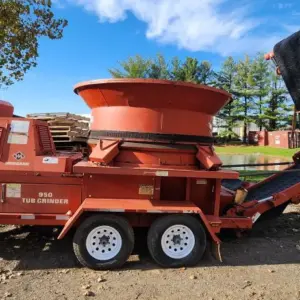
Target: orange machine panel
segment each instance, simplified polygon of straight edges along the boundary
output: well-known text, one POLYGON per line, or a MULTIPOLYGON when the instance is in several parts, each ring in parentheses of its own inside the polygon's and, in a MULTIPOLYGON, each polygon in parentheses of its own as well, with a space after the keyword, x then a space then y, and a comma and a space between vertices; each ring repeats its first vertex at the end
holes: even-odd
POLYGON ((0 117, 11 117, 13 116, 14 108, 11 104, 5 101, 0 100, 0 117))
POLYGON ((160 108, 175 109, 201 112, 210 115, 215 115, 230 100, 231 95, 225 91, 203 85, 184 82, 180 82, 164 80, 142 79, 115 79, 97 80, 80 83, 75 86, 74 91, 81 96, 90 108, 94 108, 104 106, 122 106, 133 107, 160 108))
POLYGON ((154 194, 154 177, 150 176, 138 176, 106 175, 87 175, 84 180, 86 181, 84 185, 85 189, 85 198, 106 198, 113 199, 111 198, 120 199, 151 199, 154 194))
POLYGON ((155 108, 156 109, 129 107, 113 107, 98 107, 92 109, 92 115, 91 130, 101 130, 120 131, 152 133, 169 134, 181 134, 205 136, 211 136, 212 127, 210 125, 212 121, 212 116, 201 112, 175 109, 155 108), (198 125, 200 121, 201 126, 198 125))
POLYGON ((212 179, 198 178, 200 179, 190 179, 191 181, 190 192, 190 198, 189 200, 199 207, 200 207, 203 212, 207 214, 211 214, 213 213, 214 203, 214 197, 215 181, 216 180, 212 179))
POLYGON ((119 142, 117 141, 112 141, 100 140, 96 146, 93 149, 89 157, 91 161, 97 162, 101 163, 106 164, 110 163, 119 152, 118 146, 119 142))
POLYGON ((0 170, 25 171, 32 171, 41 172, 45 171, 52 172, 71 172, 73 162, 78 160, 83 156, 80 154, 57 154, 53 142, 49 129, 46 123, 41 121, 16 118, 0 118, 0 144, 1 148, 0 155, 0 170))
POLYGON ((161 192, 160 196, 161 200, 178 201, 185 201, 186 199, 186 184, 187 180, 186 178, 174 177, 162 177, 161 180, 161 192))
POLYGON ((221 160, 219 158, 212 148, 213 147, 205 146, 197 146, 198 150, 198 152, 196 156, 197 158, 204 167, 204 168, 208 170, 213 169, 218 169, 222 164, 221 160))
POLYGON ((174 167, 183 166, 186 168, 196 165, 196 159, 194 153, 190 153, 178 152, 176 153, 172 152, 152 151, 123 150, 123 148, 115 160, 115 166, 125 166, 129 164, 137 166, 142 166, 144 167, 149 166, 153 167, 160 166, 172 166, 174 167))
POLYGON ((177 141, 191 142, 212 143, 212 117, 230 101, 230 94, 222 90, 202 85, 164 80, 140 79, 111 79, 109 80, 99 80, 80 83, 75 86, 75 92, 80 95, 92 110, 92 117, 90 139, 91 147, 95 140, 102 138, 112 138, 119 137, 129 141, 141 140, 139 141, 159 141, 170 142, 177 141))
POLYGON ((73 212, 78 208, 81 202, 81 187, 74 185, 41 184, 31 184, 11 183, 1 184, 1 193, 3 196, 0 205, 0 213, 43 213, 52 214, 50 213, 65 214, 70 210, 73 212))

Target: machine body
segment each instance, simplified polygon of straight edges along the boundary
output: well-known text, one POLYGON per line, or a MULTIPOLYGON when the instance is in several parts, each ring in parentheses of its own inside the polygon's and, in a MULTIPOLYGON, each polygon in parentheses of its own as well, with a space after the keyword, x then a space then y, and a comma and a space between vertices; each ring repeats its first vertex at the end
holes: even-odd
POLYGON ((224 180, 238 180, 239 173, 221 169, 222 163, 214 151, 211 122, 213 117, 230 99, 230 95, 224 91, 199 85, 165 81, 120 79, 87 82, 75 86, 75 92, 80 95, 91 109, 93 118, 89 142, 91 151, 88 160, 82 158, 82 154, 56 152, 48 126, 44 122, 13 117, 13 107, 4 101, 0 103, 0 224, 63 225, 59 238, 63 238, 73 226, 77 228, 74 238, 74 251, 78 259, 83 265, 96 269, 107 269, 119 267, 126 261, 132 250, 134 242, 133 228, 148 227, 148 245, 151 256, 162 266, 175 267, 196 264, 203 255, 207 239, 211 240, 220 259, 218 235, 222 229, 229 228, 238 231, 250 229, 264 213, 273 209, 281 209, 290 202, 299 203, 300 191, 300 181, 296 172, 299 168, 299 153, 294 156, 295 163, 288 169, 292 172, 285 175, 283 184, 281 175, 275 175, 258 184, 249 187, 242 183, 234 189, 225 188, 224 180))

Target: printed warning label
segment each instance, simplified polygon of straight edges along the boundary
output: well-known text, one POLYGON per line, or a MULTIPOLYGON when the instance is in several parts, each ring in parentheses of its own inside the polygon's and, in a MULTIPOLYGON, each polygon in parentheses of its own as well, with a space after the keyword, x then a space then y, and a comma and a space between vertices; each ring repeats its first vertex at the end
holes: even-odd
POLYGON ((21 184, 7 184, 6 189, 6 197, 9 198, 21 198, 21 184))
POLYGON ((58 164, 58 158, 56 157, 44 157, 43 160, 43 164, 58 164))
POLYGON ((207 180, 205 179, 197 179, 196 182, 197 185, 203 185, 207 184, 207 180))
POLYGON ((168 177, 169 176, 169 172, 167 171, 156 171, 156 176, 168 177))
POLYGON ((139 194, 142 195, 153 195, 154 193, 154 189, 153 185, 147 185, 141 184, 139 187, 139 194))

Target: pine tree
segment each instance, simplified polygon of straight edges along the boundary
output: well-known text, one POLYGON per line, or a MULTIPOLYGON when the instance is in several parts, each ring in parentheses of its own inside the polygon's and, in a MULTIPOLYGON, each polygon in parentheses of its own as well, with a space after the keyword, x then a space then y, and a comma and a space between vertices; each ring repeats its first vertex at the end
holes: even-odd
POLYGON ((115 78, 146 78, 148 77, 149 69, 151 65, 151 61, 147 59, 142 58, 140 55, 135 55, 137 56, 131 57, 126 61, 120 62, 121 69, 109 69, 110 74, 115 78))
POLYGON ((199 83, 199 63, 197 59, 195 58, 187 57, 185 61, 181 66, 184 78, 184 81, 195 83, 199 83))
POLYGON ((239 101, 235 93, 234 84, 234 78, 236 77, 237 69, 237 65, 232 57, 228 57, 224 62, 221 68, 220 72, 216 73, 216 81, 215 86, 219 88, 224 89, 232 95, 232 100, 222 109, 217 116, 226 121, 226 127, 223 133, 224 137, 230 141, 234 135, 233 129, 235 126, 238 119, 237 112, 238 103, 239 101))
POLYGON ((293 106, 282 78, 273 72, 270 72, 270 92, 267 99, 267 107, 265 110, 265 117, 267 121, 266 128, 271 131, 279 129, 284 126, 291 122, 292 116, 293 106))
POLYGON ((244 60, 240 60, 237 65, 237 71, 236 76, 234 79, 234 93, 238 96, 239 102, 236 108, 236 113, 240 118, 243 123, 243 142, 246 143, 247 141, 247 136, 248 124, 254 121, 253 114, 253 110, 255 105, 254 102, 255 91, 253 89, 254 84, 253 77, 252 66, 252 62, 247 55, 244 60))
POLYGON ((182 64, 178 57, 174 57, 171 61, 170 77, 169 78, 170 80, 179 81, 184 81, 185 79, 185 75, 183 71, 182 64))
POLYGON ((151 61, 149 70, 147 75, 149 78, 158 79, 169 79, 170 77, 168 66, 168 64, 165 59, 163 55, 159 54, 157 54, 157 56, 155 60, 153 61, 151 61))
POLYGON ((198 69, 198 81, 197 83, 208 85, 211 85, 213 82, 214 77, 215 79, 215 73, 213 72, 211 63, 207 61, 202 61, 199 66, 198 69))
POLYGON ((255 95, 255 112, 257 124, 259 126, 260 132, 266 125, 266 114, 265 116, 266 106, 268 101, 267 97, 270 92, 270 84, 271 80, 270 76, 271 76, 269 67, 269 63, 265 60, 263 55, 259 53, 255 58, 252 64, 252 73, 253 87, 255 95))
POLYGON ((212 85, 227 91, 232 95, 232 101, 223 108, 218 116, 226 121, 225 129, 223 133, 229 139, 235 135, 233 130, 239 122, 243 122, 243 142, 247 141, 248 126, 250 122, 256 122, 261 130, 264 127, 270 130, 276 130, 291 121, 291 102, 283 82, 280 76, 275 75, 274 68, 270 72, 270 67, 261 54, 258 54, 252 61, 248 56, 236 63, 232 57, 228 57, 224 62, 218 74, 214 72, 210 63, 206 61, 199 62, 196 58, 188 57, 182 63, 178 57, 174 57, 169 64, 162 54, 158 54, 155 59, 145 59, 138 55, 120 63, 121 68, 113 69, 109 70, 113 77, 150 78, 192 82, 198 84, 205 84, 212 85))

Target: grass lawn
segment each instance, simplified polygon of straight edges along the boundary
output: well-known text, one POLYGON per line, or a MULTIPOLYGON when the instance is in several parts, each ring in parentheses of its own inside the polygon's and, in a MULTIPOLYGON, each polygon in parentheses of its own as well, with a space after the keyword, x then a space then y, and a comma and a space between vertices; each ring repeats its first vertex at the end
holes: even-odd
MULTIPOLYGON (((286 149, 274 148, 266 146, 247 146, 245 145, 227 146, 215 146, 215 149, 218 154, 250 154, 259 153, 264 155, 268 155, 272 156, 289 158, 292 162, 292 157, 296 152, 300 151, 300 148, 294 149, 286 149)), ((260 173, 264 173, 267 171, 248 171, 242 170, 244 171, 239 171, 241 179, 254 182, 258 182, 271 175, 265 175, 267 174, 260 175, 260 173)))
POLYGON ((240 179, 245 180, 243 181, 257 182, 261 181, 266 178, 272 175, 272 173, 268 174, 266 174, 266 171, 246 171, 242 170, 244 171, 238 171, 240 174, 240 179), (263 173, 261 176, 260 173, 263 173), (251 177, 250 175, 251 173, 251 177))
POLYGON ((274 156, 278 156, 290 158, 292 161, 292 157, 296 152, 300 151, 300 148, 294 149, 286 149, 274 148, 267 146, 243 146, 239 145, 241 146, 215 146, 215 149, 218 154, 249 154, 258 153, 266 155, 274 156))

